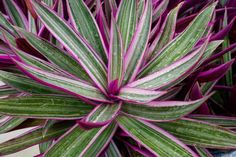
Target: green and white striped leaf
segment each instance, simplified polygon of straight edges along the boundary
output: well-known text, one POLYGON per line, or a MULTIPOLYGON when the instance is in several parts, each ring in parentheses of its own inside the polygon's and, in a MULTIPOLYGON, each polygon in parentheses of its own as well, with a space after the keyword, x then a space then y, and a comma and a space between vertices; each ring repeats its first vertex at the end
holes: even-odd
POLYGON ((181 142, 165 131, 149 123, 131 118, 129 118, 124 116, 123 116, 116 117, 120 127, 129 135, 135 140, 146 148, 150 151, 156 156, 161 157, 175 156, 176 157, 187 157, 198 156, 195 153, 181 142))
POLYGON ((104 157, 122 157, 122 156, 114 141, 112 140, 109 145, 105 153, 104 157))
POLYGON ((37 50, 49 60, 53 63, 55 64, 62 69, 74 75, 83 80, 87 80, 86 81, 90 80, 89 76, 87 74, 79 64, 69 55, 64 51, 54 46, 45 40, 40 38, 37 36, 31 33, 30 33, 18 28, 17 30, 21 35, 27 39, 27 42, 37 50))
POLYGON ((109 126, 105 126, 101 128, 95 128, 87 130, 82 129, 82 128, 77 125, 76 125, 53 145, 45 155, 45 157, 54 157, 75 156, 81 156, 86 157, 97 156, 102 152, 103 148, 107 146, 117 127, 115 123, 111 123, 109 126))
POLYGON ((90 84, 80 80, 73 79, 66 77, 50 72, 31 67, 25 64, 15 60, 15 61, 17 64, 18 65, 30 74, 31 76, 32 77, 41 83, 42 83, 46 85, 60 90, 68 93, 73 94, 79 97, 85 97, 89 99, 105 102, 109 102, 108 101, 104 95, 103 95, 99 89, 95 87, 90 84))
POLYGON ((108 69, 108 82, 109 86, 113 81, 118 81, 118 88, 119 88, 122 82, 123 72, 123 44, 122 40, 121 35, 117 26, 114 19, 112 17, 111 24, 110 38, 109 51, 108 69))
POLYGON ((151 57, 156 55, 162 47, 163 48, 174 36, 176 24, 176 21, 179 10, 183 4, 184 3, 180 3, 178 6, 169 12, 163 25, 160 31, 160 32, 153 42, 150 48, 151 57))
POLYGON ((27 19, 22 11, 18 6, 13 0, 4 0, 3 3, 5 8, 7 12, 14 24, 15 25, 25 29, 28 30, 28 23, 27 19))
POLYGON ((117 115, 120 109, 122 104, 120 103, 116 103, 112 104, 105 104, 99 105, 93 109, 94 110, 90 112, 83 121, 90 124, 94 125, 98 125, 99 127, 99 123, 101 125, 105 125, 107 123, 111 122, 117 115))
POLYGON ((130 43, 135 31, 136 25, 136 18, 137 20, 136 13, 136 7, 137 3, 136 0, 122 0, 117 13, 117 23, 120 29, 121 35, 123 40, 124 48, 124 53, 126 53, 126 51, 130 43))
POLYGON ((216 5, 216 3, 214 3, 208 7, 201 12, 190 24, 186 29, 184 32, 179 35, 167 45, 163 48, 161 52, 156 55, 147 65, 141 72, 138 77, 142 77, 155 72, 169 65, 175 61, 181 58, 191 51, 194 46, 198 40, 202 37, 204 33, 207 28, 207 26, 210 21, 216 5))
POLYGON ((0 99, 0 113, 6 115, 14 116, 29 117, 39 118, 46 119, 77 119, 87 114, 91 111, 93 107, 90 105, 78 100, 71 97, 57 96, 47 95, 49 96, 27 96, 14 98, 0 99))
POLYGON ((5 18, 1 12, 0 13, 0 25, 2 26, 10 32, 14 33, 14 35, 18 36, 18 34, 14 29, 11 23, 5 18))
POLYGON ((151 27, 152 12, 152 8, 151 1, 149 0, 147 0, 145 4, 145 7, 142 15, 135 32, 131 41, 131 42, 124 59, 124 63, 125 67, 124 66, 125 72, 123 83, 125 84, 129 82, 134 80, 137 74, 142 62, 142 60, 144 56, 147 45, 151 27))
POLYGON ((40 84, 29 78, 23 75, 19 74, 17 74, 0 70, 0 80, 7 84, 8 85, 15 88, 20 91, 37 94, 43 93, 42 94, 53 94, 60 93, 57 91, 40 84))
POLYGON ((69 9, 69 14, 71 17, 72 23, 74 26, 78 31, 91 45, 100 56, 103 60, 105 62, 107 62, 107 54, 104 43, 103 43, 99 29, 93 16, 89 9, 83 1, 84 0, 67 0, 67 4, 69 9))
POLYGON ((77 60, 86 71, 89 75, 90 77, 103 92, 106 93, 107 85, 107 70, 104 64, 103 63, 96 54, 83 39, 72 30, 59 16, 50 9, 34 0, 32 0, 32 2, 36 12, 40 18, 41 20, 49 30, 54 36, 57 39, 62 43, 77 60))
POLYGON ((199 147, 194 147, 197 152, 200 156, 201 157, 213 157, 212 153, 211 155, 210 153, 207 149, 199 147))
POLYGON ((9 118, 4 121, 5 122, 0 123, 0 134, 5 133, 11 130, 19 125, 27 119, 23 118, 19 118, 9 117, 9 118))
POLYGON ((67 131, 71 126, 71 124, 69 123, 57 123, 59 124, 55 124, 52 128, 51 127, 48 131, 44 136, 42 134, 43 128, 39 128, 33 129, 26 133, 8 141, 4 142, 0 144, 0 155, 2 156, 14 153, 32 146, 42 142, 57 138, 58 137, 67 131))
POLYGON ((122 106, 122 111, 123 113, 128 115, 134 117, 150 121, 165 121, 174 120, 182 117, 190 113, 200 106, 201 104, 207 100, 210 96, 209 96, 193 101, 155 101, 145 104, 136 104, 124 103, 122 106))
POLYGON ((5 86, 0 86, 0 96, 4 96, 14 94, 21 93, 15 89, 11 87, 5 86))
POLYGON ((230 148, 235 149, 236 147, 236 132, 231 131, 226 129, 212 124, 194 120, 186 118, 171 122, 159 123, 154 123, 158 126, 164 129, 172 134, 182 141, 189 145, 197 146, 207 148, 232 149, 230 148))
POLYGON ((153 13, 152 17, 153 15, 152 22, 155 22, 161 15, 166 9, 169 3, 169 0, 163 0, 155 9, 153 12, 153 13))

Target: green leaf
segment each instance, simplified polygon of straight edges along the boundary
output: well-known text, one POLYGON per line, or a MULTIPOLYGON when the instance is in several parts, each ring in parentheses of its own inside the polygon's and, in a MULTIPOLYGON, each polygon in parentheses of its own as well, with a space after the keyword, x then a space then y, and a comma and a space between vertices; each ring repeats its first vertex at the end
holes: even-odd
POLYGON ((8 31, 13 33, 14 35, 18 36, 18 34, 14 29, 11 23, 3 16, 2 12, 0 12, 0 25, 7 29, 8 31))
POLYGON ((4 6, 8 14, 15 25, 25 29, 28 29, 28 23, 26 18, 24 14, 20 8, 18 6, 13 0, 6 0, 4 1, 3 2, 4 6))
POLYGON ((123 45, 121 35, 115 22, 115 19, 112 18, 111 23, 110 41, 109 57, 108 64, 108 81, 109 85, 114 81, 118 81, 118 88, 119 88, 122 82, 123 72, 123 45))
POLYGON ((155 123, 155 124, 169 132, 175 136, 182 141, 189 145, 192 145, 207 148, 232 149, 230 148, 235 149, 236 147, 236 133, 232 131, 226 129, 212 124, 194 120, 186 118, 171 122, 159 123, 155 123))
POLYGON ((89 75, 90 77, 103 92, 106 93, 107 85, 107 70, 104 64, 103 63, 96 54, 84 40, 78 35, 59 17, 50 9, 34 0, 32 0, 33 5, 36 12, 42 21, 49 30, 54 36, 57 39, 66 47, 73 56, 79 62, 89 75))
POLYGON ((169 3, 169 0, 165 0, 163 1, 157 6, 153 12, 153 15, 152 22, 155 22, 161 15, 166 9, 169 3))
POLYGON ((27 39, 27 42, 37 50, 49 60, 53 63, 55 64, 62 69, 76 76, 81 79, 88 81, 90 80, 89 76, 87 74, 79 64, 69 55, 64 51, 58 48, 51 44, 47 41, 43 39, 42 39, 37 36, 22 29, 17 28, 17 30, 19 33, 20 34, 27 39))
POLYGON ((166 157, 170 156, 179 157, 190 157, 194 156, 198 156, 193 152, 181 142, 174 138, 174 137, 163 130, 157 127, 156 127, 149 123, 131 118, 129 118, 124 116, 120 116, 116 118, 118 122, 120 127, 127 133, 136 141, 142 145, 150 151, 156 156, 161 157, 166 157))
POLYGON ((130 43, 135 31, 136 25, 136 5, 136 0, 122 0, 117 13, 117 23, 120 29, 120 30, 124 45, 124 51, 125 53, 130 43))
POLYGON ((53 143, 52 139, 51 141, 47 141, 39 144, 39 148, 41 154, 42 153, 46 152, 53 143))
POLYGON ((125 67, 124 66, 125 71, 124 80, 123 79, 123 84, 127 84, 126 83, 134 80, 137 74, 142 62, 147 45, 151 27, 152 11, 152 6, 150 0, 146 1, 144 10, 141 18, 139 22, 136 30, 134 34, 129 47, 126 54, 124 59, 124 63, 125 67))
POLYGON ((211 96, 207 96, 207 97, 193 101, 155 101, 145 104, 136 104, 124 103, 122 106, 122 112, 130 116, 150 121, 165 121, 174 120, 184 116, 185 115, 192 112, 193 111, 197 108, 211 96))
POLYGON ((42 133, 43 129, 41 128, 32 129, 31 131, 18 137, 2 143, 0 145, 0 154, 1 156, 11 154, 27 148, 42 142, 50 140, 58 137, 68 130, 71 126, 71 124, 69 123, 59 123, 50 128, 46 135, 43 136, 42 133))
POLYGON ((195 147, 195 148, 197 152, 200 156, 201 157, 213 157, 213 155, 211 155, 209 151, 207 149, 199 147, 195 147))
POLYGON ((166 46, 162 50, 162 51, 155 56, 147 65, 141 72, 138 77, 142 77, 157 71, 169 65, 175 61, 181 58, 191 51, 192 49, 196 43, 203 35, 208 26, 208 24, 210 21, 216 5, 216 3, 214 3, 208 7, 201 12, 190 24, 186 29, 184 32, 179 35, 166 46))
POLYGON ((89 9, 83 1, 84 0, 67 0, 67 4, 69 9, 70 14, 69 14, 71 17, 72 23, 74 26, 78 31, 91 45, 99 55, 100 55, 104 62, 107 62, 107 55, 104 44, 102 40, 101 34, 94 18, 92 14, 89 9))
POLYGON ((12 94, 16 94, 20 92, 15 89, 7 86, 0 86, 0 96, 11 95, 12 94))
POLYGON ((110 139, 113 135, 116 129, 116 124, 112 122, 109 126, 105 126, 101 128, 95 128, 87 130, 82 129, 82 128, 77 125, 74 126, 70 131, 66 133, 66 135, 55 143, 53 147, 45 154, 45 157, 54 157, 75 156, 81 156, 86 157, 97 156, 101 153, 103 148, 107 145, 110 139))
POLYGON ((169 12, 161 29, 160 32, 153 42, 150 48, 151 50, 151 57, 155 56, 159 51, 162 48, 174 37, 175 29, 176 25, 176 21, 179 10, 183 4, 184 3, 180 3, 177 7, 173 9, 169 12))
POLYGON ((71 97, 57 96, 53 96, 49 95, 47 96, 30 96, 18 97, 14 98, 0 99, 0 113, 6 115, 14 116, 29 117, 39 118, 46 119, 58 119, 56 118, 65 119, 77 119, 87 114, 92 110, 92 106, 71 97))
POLYGON ((109 102, 99 89, 90 84, 83 81, 77 79, 73 79, 56 74, 55 73, 46 71, 31 67, 25 64, 15 61, 18 65, 29 73, 30 73, 30 75, 38 80, 42 83, 47 85, 48 86, 73 94, 79 97, 85 97, 94 100, 105 102, 109 102))
POLYGON ((29 78, 23 75, 19 74, 15 74, 13 73, 0 70, 0 80, 7 84, 8 85, 17 89, 17 90, 31 93, 40 94, 40 93, 45 94, 60 93, 52 89, 40 84, 29 78))
POLYGON ((105 153, 104 157, 122 157, 122 156, 114 141, 112 140, 109 145, 105 153))
POLYGON ((19 118, 9 117, 8 119, 1 123, 0 124, 0 134, 5 133, 11 130, 19 125, 27 119, 23 118, 19 118))

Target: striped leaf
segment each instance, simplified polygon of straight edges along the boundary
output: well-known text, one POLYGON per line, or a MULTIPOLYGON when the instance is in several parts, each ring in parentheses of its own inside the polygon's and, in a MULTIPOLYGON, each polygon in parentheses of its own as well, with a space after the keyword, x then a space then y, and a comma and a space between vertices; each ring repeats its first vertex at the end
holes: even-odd
POLYGON ((76 99, 70 97, 58 96, 53 96, 49 95, 47 96, 29 96, 14 98, 0 99, 0 113, 6 115, 14 116, 29 117, 47 119, 77 119, 87 114, 91 109, 92 111, 92 106, 85 103, 76 99))
POLYGON ((57 39, 66 47, 71 54, 81 65, 84 68, 91 78, 101 90, 105 93, 106 93, 107 81, 107 70, 104 64, 103 63, 96 54, 84 40, 78 35, 67 25, 65 21, 64 21, 55 13, 50 9, 34 0, 32 0, 36 13, 37 13, 41 20, 50 31, 55 37, 57 39))
POLYGON ((101 101, 104 102, 108 102, 108 101, 104 95, 102 94, 100 90, 90 84, 85 82, 78 79, 73 79, 66 77, 50 72, 31 67, 25 64, 15 60, 15 61, 17 64, 19 66, 32 78, 41 83, 46 85, 57 89, 77 96, 81 98, 87 98, 93 100, 101 101))
POLYGON ((69 15, 73 25, 78 31, 91 45, 100 56, 103 60, 105 62, 107 62, 107 54, 104 43, 103 43, 102 39, 101 34, 94 18, 92 14, 89 9, 83 1, 84 0, 67 0, 67 3, 69 11, 69 15))
POLYGON ((147 65, 141 72, 138 77, 142 77, 157 71, 169 65, 175 61, 181 58, 191 51, 194 46, 198 40, 202 37, 204 33, 207 28, 207 26, 211 19, 216 3, 214 3, 208 7, 201 12, 191 23, 184 32, 179 35, 167 45, 163 48, 161 52, 156 55, 147 65))
POLYGON ((152 8, 151 1, 149 0, 147 0, 145 6, 142 16, 139 22, 135 32, 132 39, 129 47, 125 56, 124 62, 125 68, 125 72, 123 84, 124 82, 124 84, 130 81, 132 81, 134 80, 141 65, 147 45, 150 32, 152 13, 152 8))
POLYGON ((19 118, 9 117, 9 118, 4 121, 5 122, 0 123, 0 134, 5 133, 11 130, 19 125, 27 119, 23 118, 19 118))
POLYGON ((193 114, 188 116, 189 118, 198 120, 208 122, 213 124, 222 126, 227 127, 236 127, 236 118, 232 117, 221 116, 211 115, 197 115, 193 114))
POLYGON ((2 12, 0 12, 0 26, 4 27, 6 29, 10 32, 14 33, 14 35, 18 36, 18 34, 14 29, 11 23, 3 16, 2 12))
POLYGON ((17 29, 17 31, 23 36, 21 37, 25 37, 31 46, 35 48, 37 50, 49 60, 53 63, 55 64, 62 69, 78 77, 79 78, 87 81, 91 79, 89 77, 87 74, 79 64, 69 55, 64 51, 56 47, 45 40, 40 38, 37 36, 31 33, 27 32, 22 29, 17 29))
MULTIPOLYGON (((14 88, 7 86, 0 86, 0 96, 11 95, 12 94, 16 94, 20 92, 18 91, 14 88)), ((1 77, 0 79, 1 81, 1 77)))
POLYGON ((112 17, 111 23, 110 40, 109 54, 108 67, 108 83, 109 85, 113 82, 117 80, 118 82, 118 87, 116 88, 119 88, 122 82, 123 72, 123 45, 121 35, 115 22, 113 18, 112 17))
POLYGON ((71 125, 70 123, 60 123, 56 124, 51 128, 48 130, 47 134, 44 135, 42 134, 43 128, 36 127, 38 128, 34 129, 33 129, 26 133, 8 141, 4 142, 0 144, 0 154, 1 156, 11 154, 27 148, 42 142, 57 138, 58 137, 68 130, 71 125))
POLYGON ((54 157, 75 156, 81 156, 85 157, 98 156, 108 144, 116 129, 116 124, 112 122, 109 126, 105 126, 101 128, 95 128, 87 130, 82 129, 82 128, 77 125, 76 125, 53 145, 49 150, 44 156, 47 157, 54 157))
POLYGON ((130 43, 135 31, 136 25, 136 18, 137 20, 136 13, 136 7, 137 3, 136 0, 123 0, 120 5, 118 9, 117 16, 117 23, 120 29, 120 30, 124 45, 124 51, 125 53, 130 43))
POLYGON ((105 104, 99 105, 92 110, 82 121, 83 124, 94 127, 97 127, 105 125, 111 122, 117 115, 120 109, 122 104, 120 103, 116 103, 112 104, 105 104))
POLYGON ((184 78, 188 76, 193 69, 196 68, 196 64, 198 63, 202 56, 208 42, 206 41, 202 46, 194 51, 190 54, 172 64, 171 65, 143 78, 139 79, 136 81, 132 82, 132 83, 127 85, 127 86, 132 87, 134 87, 146 89, 151 89, 156 90, 154 89, 162 88, 166 86, 173 86, 184 78))
POLYGON ((199 147, 195 147, 195 149, 200 156, 201 157, 213 157, 212 153, 211 155, 210 153, 207 149, 199 147))
POLYGON ((169 0, 165 0, 163 1, 154 9, 153 13, 152 17, 153 15, 152 22, 155 22, 161 15, 166 9, 169 3, 169 0))
POLYGON ((129 101, 127 102, 142 103, 146 103, 156 99, 159 97, 160 97, 166 93, 165 91, 157 91, 142 89, 137 88, 123 87, 120 91, 118 96, 117 97, 122 100, 129 101))
POLYGON ((7 84, 8 85, 15 88, 20 91, 37 94, 41 94, 39 93, 45 94, 60 93, 55 90, 49 88, 45 86, 40 84, 29 78, 20 74, 17 74, 0 70, 0 80, 7 84))
POLYGON ((236 133, 232 131, 226 129, 212 124, 185 118, 175 121, 171 122, 159 123, 154 123, 158 126, 164 129, 172 134, 182 141, 189 145, 192 145, 207 148, 232 149, 230 148, 235 149, 236 147, 236 133))
POLYGON ((183 4, 184 3, 180 3, 177 7, 170 11, 170 12, 167 16, 165 20, 161 29, 160 28, 160 33, 158 33, 158 35, 153 42, 150 48, 151 54, 151 56, 155 56, 159 51, 162 48, 174 37, 175 29, 176 25, 176 21, 179 10, 183 4))
POLYGON ((3 3, 5 8, 7 12, 14 24, 15 25, 25 29, 28 29, 28 23, 27 19, 22 11, 16 3, 12 0, 4 0, 3 3))
POLYGON ((118 122, 120 127, 130 136, 136 141, 142 145, 156 156, 161 157, 173 156, 178 157, 196 157, 197 155, 181 142, 171 135, 165 131, 149 123, 131 118, 130 118, 123 116, 119 116, 117 119, 118 122))
POLYGON ((155 101, 145 104, 140 104, 142 105, 137 104, 133 104, 125 103, 122 106, 122 111, 123 113, 128 115, 134 117, 150 121, 165 121, 174 120, 182 117, 190 113, 200 106, 201 104, 207 100, 210 96, 209 96, 193 101, 155 101))
POLYGON ((122 157, 121 154, 114 141, 112 140, 109 145, 105 153, 104 157, 122 157))

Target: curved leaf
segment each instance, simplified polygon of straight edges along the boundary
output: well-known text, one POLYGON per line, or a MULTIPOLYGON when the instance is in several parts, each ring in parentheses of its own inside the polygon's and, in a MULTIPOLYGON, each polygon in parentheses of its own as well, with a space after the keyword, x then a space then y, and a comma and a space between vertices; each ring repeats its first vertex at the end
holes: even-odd
POLYGON ((105 62, 107 62, 107 54, 104 43, 103 43, 102 39, 101 34, 94 18, 92 14, 89 9, 83 1, 84 0, 67 0, 67 4, 69 12, 69 15, 73 25, 78 31, 91 45, 100 56, 103 60, 105 62))
POLYGON ((122 157, 121 154, 114 141, 112 140, 109 145, 105 153, 104 157, 122 157))
POLYGON ((0 134, 5 133, 11 130, 16 127, 22 123, 27 119, 23 118, 19 118, 9 117, 9 118, 4 121, 5 122, 0 123, 0 134))
POLYGON ((85 157, 98 156, 107 145, 114 133, 116 129, 117 128, 115 123, 111 123, 109 126, 105 126, 101 128, 95 128, 87 130, 82 129, 82 128, 77 125, 76 125, 63 136, 63 137, 59 138, 57 142, 45 153, 44 157, 54 157, 75 156, 81 156, 85 157))
POLYGON ((169 132, 175 136, 182 141, 189 145, 192 145, 207 148, 231 149, 236 149, 236 133, 232 131, 223 128, 212 124, 194 120, 185 118, 179 120, 171 122, 159 123, 155 123, 155 124, 169 132))
POLYGON ((117 119, 120 127, 130 136, 154 154, 159 157, 175 156, 176 157, 197 157, 197 155, 181 142, 171 135, 165 131, 160 128, 156 127, 149 123, 143 121, 137 120, 123 116, 118 116, 117 119))
POLYGON ((29 117, 39 118, 46 119, 77 119, 85 115, 91 111, 93 107, 92 106, 85 103, 76 99, 70 97, 58 96, 53 96, 49 95, 47 96, 29 96, 14 98, 0 99, 0 113, 6 115, 14 116, 29 117))
POLYGON ((201 104, 207 100, 210 96, 209 96, 193 101, 155 101, 145 104, 140 104, 142 105, 137 104, 133 104, 125 103, 122 106, 122 112, 130 116, 150 121, 168 121, 177 119, 186 115, 190 113, 200 106, 201 104))

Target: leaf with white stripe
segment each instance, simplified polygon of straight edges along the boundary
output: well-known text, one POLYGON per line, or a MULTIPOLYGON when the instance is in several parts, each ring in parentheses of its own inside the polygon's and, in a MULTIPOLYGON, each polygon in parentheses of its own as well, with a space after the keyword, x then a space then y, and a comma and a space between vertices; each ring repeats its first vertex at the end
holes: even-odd
POLYGON ((0 123, 0 134, 5 133, 13 129, 18 126, 26 120, 26 118, 20 118, 10 117, 4 121, 0 123))
POLYGON ((85 130, 78 125, 76 125, 63 136, 63 137, 59 138, 57 142, 45 153, 44 157, 55 157, 76 156, 81 156, 85 157, 98 156, 109 143, 110 139, 111 139, 115 132, 117 127, 115 123, 112 123, 108 125, 101 128, 95 128, 87 130, 85 130))
POLYGON ((145 4, 145 7, 142 15, 134 34, 129 47, 127 50, 127 54, 126 52, 124 60, 125 69, 125 73, 123 83, 126 84, 126 83, 134 80, 141 65, 147 45, 151 27, 152 9, 151 1, 149 0, 147 0, 145 4))
POLYGON ((184 32, 179 35, 167 45, 163 48, 161 52, 157 54, 156 55, 145 67, 141 72, 138 77, 143 77, 153 73, 169 65, 175 61, 181 58, 191 51, 194 46, 199 39, 201 39, 210 21, 216 5, 216 3, 214 3, 208 7, 201 12, 191 23, 184 32))
POLYGON ((102 39, 101 34, 94 18, 92 14, 89 9, 83 1, 84 0, 67 0, 67 4, 69 11, 69 15, 73 25, 78 31, 91 45, 100 56, 103 60, 105 62, 107 62, 107 54, 104 43, 103 43, 102 39))
POLYGON ((124 131, 136 141, 150 151, 156 156, 161 157, 173 156, 178 157, 197 157, 197 155, 189 148, 180 141, 173 136, 167 132, 158 127, 155 126, 147 122, 130 118, 123 116, 118 116, 117 119, 119 125, 123 131, 124 131))
POLYGON ((56 74, 57 73, 50 72, 36 68, 30 66, 15 60, 15 61, 19 67, 21 67, 30 77, 43 84, 50 87, 55 88, 62 91, 72 94, 81 98, 86 98, 97 101, 105 102, 109 102, 99 89, 95 87, 90 84, 85 82, 78 79, 73 79, 56 74))
POLYGON ((152 121, 165 121, 174 120, 182 117, 192 112, 208 99, 211 95, 210 96, 204 97, 204 98, 193 101, 153 101, 149 103, 145 104, 136 104, 124 103, 122 106, 122 112, 127 115, 145 120, 152 121))
POLYGON ((124 87, 119 91, 119 95, 116 97, 118 98, 125 101, 137 103, 146 103, 156 99, 159 97, 163 96, 166 92, 164 91, 157 91, 142 89, 136 88, 124 87))
POLYGON ((66 22, 62 19, 53 11, 49 8, 44 5, 41 4, 35 0, 32 0, 33 5, 35 10, 37 14, 48 29, 54 36, 56 39, 60 41, 63 45, 71 54, 81 65, 86 71, 90 77, 103 92, 106 93, 107 85, 107 70, 101 59, 99 57, 93 50, 87 42, 85 42, 83 38, 75 33, 66 22))
POLYGON ((117 23, 120 29, 120 30, 124 45, 124 51, 125 53, 130 43, 135 31, 136 25, 136 18, 137 20, 136 13, 136 7, 137 3, 136 0, 124 0, 122 1, 121 1, 117 14, 117 23))
POLYGON ((200 121, 184 118, 182 119, 171 122, 159 123, 154 123, 158 126, 164 129, 172 134, 182 141, 189 145, 197 146, 207 148, 231 149, 236 149, 236 133, 232 131, 226 129, 212 124, 200 121))

